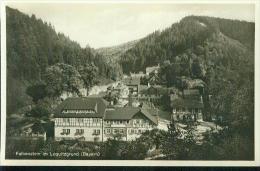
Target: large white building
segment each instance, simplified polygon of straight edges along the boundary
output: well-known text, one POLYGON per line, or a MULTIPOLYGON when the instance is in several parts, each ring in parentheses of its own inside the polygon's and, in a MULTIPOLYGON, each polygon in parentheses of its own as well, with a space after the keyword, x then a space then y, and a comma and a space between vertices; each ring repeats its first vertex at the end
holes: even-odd
POLYGON ((119 135, 121 136, 122 140, 131 141, 129 140, 134 140, 140 136, 143 133, 148 130, 152 130, 154 128, 158 125, 158 122, 156 110, 152 109, 148 109, 139 107, 122 107, 120 108, 110 109, 106 111, 104 118, 104 136, 105 140, 114 136, 119 135))
POLYGON ((127 107, 117 108, 109 107, 108 103, 103 98, 99 97, 79 97, 77 98, 69 98, 62 102, 57 108, 55 116, 55 140, 72 139, 78 139, 88 141, 104 141, 115 136, 121 137, 123 141, 124 140, 134 140, 147 130, 151 130, 157 126, 158 122, 156 110, 151 108, 152 109, 137 107, 127 107))

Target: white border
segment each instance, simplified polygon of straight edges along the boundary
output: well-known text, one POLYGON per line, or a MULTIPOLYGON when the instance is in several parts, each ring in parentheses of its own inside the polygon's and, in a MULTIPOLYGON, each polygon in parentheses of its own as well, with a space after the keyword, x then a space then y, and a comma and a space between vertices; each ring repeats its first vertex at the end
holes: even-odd
POLYGON ((215 0, 193 0, 195 1, 187 0, 182 1, 178 0, 167 1, 151 0, 152 1, 144 0, 140 1, 134 0, 122 0, 114 1, 109 0, 105 1, 104 0, 80 1, 64 1, 60 0, 52 1, 40 1, 42 0, 34 1, 11 1, 7 0, 1 2, 1 156, 0 165, 34 166, 260 166, 260 132, 258 123, 260 120, 259 112, 260 114, 260 106, 258 105, 259 99, 259 93, 260 81, 259 76, 260 74, 259 43, 260 33, 259 35, 260 27, 259 23, 260 9, 260 1, 256 0, 230 0, 226 1, 222 0, 217 1, 215 0), (144 3, 161 4, 165 3, 176 4, 190 4, 194 3, 209 4, 255 4, 255 160, 253 161, 199 161, 161 160, 154 160, 150 161, 146 160, 65 160, 67 161, 61 160, 5 160, 5 137, 6 129, 5 131, 6 123, 6 70, 6 27, 5 6, 9 3, 144 3))

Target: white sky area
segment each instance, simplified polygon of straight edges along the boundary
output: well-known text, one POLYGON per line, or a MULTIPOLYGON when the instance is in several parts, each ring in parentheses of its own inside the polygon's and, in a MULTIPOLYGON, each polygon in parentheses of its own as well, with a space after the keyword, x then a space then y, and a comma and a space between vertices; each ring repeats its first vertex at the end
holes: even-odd
POLYGON ((61 32, 68 36, 73 40, 78 42, 83 48, 87 45, 94 48, 104 47, 116 45, 141 38, 157 30, 162 30, 170 26, 174 23, 179 21, 184 17, 190 15, 202 15, 233 19, 245 20, 254 22, 255 18, 255 8, 254 4, 171 4, 164 4, 118 3, 111 3, 107 4, 101 3, 22 3, 9 3, 7 5, 29 15, 34 14, 39 18, 52 24, 57 32, 61 32))

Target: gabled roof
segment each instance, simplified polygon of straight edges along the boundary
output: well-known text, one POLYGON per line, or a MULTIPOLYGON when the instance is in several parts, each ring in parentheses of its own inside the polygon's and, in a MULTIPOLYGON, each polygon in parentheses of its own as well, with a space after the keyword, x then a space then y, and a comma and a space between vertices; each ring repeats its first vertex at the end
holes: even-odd
POLYGON ((116 108, 113 110, 107 110, 104 117, 105 120, 130 120, 134 115, 140 111, 141 110, 137 107, 118 107, 120 108, 116 108))
POLYGON ((151 109, 141 108, 141 113, 143 114, 150 120, 157 125, 158 123, 157 116, 156 118, 157 112, 155 109, 151 109))
POLYGON ((68 98, 65 100, 56 108, 54 117, 103 117, 104 114, 107 106, 108 104, 109 103, 102 98, 100 97, 75 97, 73 98, 68 98), (96 114, 69 114, 71 113, 64 114, 63 115, 62 110, 92 110, 96 111, 96 114))
POLYGON ((107 110, 104 117, 104 120, 130 120, 137 114, 142 114, 151 121, 155 124, 159 124, 158 123, 157 119, 155 115, 156 115, 156 111, 153 109, 146 109, 138 107, 119 107, 121 108, 116 108, 113 110, 107 110))
POLYGON ((159 95, 157 94, 161 95, 166 94, 170 91, 165 87, 163 87, 159 85, 154 85, 142 91, 141 93, 144 94, 155 95, 153 94, 159 95))

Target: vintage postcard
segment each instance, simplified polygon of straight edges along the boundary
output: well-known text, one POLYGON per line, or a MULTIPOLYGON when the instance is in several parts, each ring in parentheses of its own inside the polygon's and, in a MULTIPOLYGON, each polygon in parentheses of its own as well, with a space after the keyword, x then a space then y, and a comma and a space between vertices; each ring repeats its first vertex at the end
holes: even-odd
POLYGON ((2 1, 1 7, 1 165, 87 165, 106 166, 110 165, 143 166, 260 166, 259 147, 259 89, 259 44, 259 1, 131 1, 2 1))

